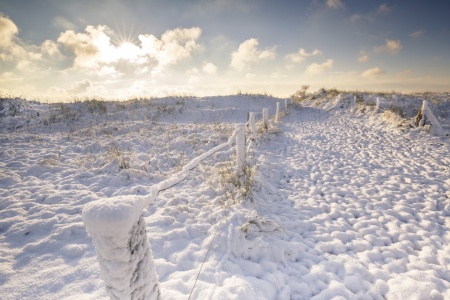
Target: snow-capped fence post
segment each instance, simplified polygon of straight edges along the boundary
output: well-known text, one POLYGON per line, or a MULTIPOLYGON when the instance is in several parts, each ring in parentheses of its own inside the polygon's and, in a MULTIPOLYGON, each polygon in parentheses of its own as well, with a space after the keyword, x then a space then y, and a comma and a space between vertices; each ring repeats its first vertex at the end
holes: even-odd
POLYGON ((160 294, 159 287, 159 281, 146 232, 146 225, 142 214, 144 205, 142 201, 124 196, 100 200, 87 204, 83 210, 83 221, 95 247, 102 277, 105 283, 107 292, 111 299, 158 299, 160 294))
POLYGON ((284 110, 286 114, 288 110, 288 101, 289 100, 285 99, 284 104, 284 110))
POLYGON ((380 99, 378 96, 376 99, 375 113, 379 113, 380 107, 380 99))
POLYGON ((250 137, 253 140, 257 139, 256 138, 256 127, 255 116, 254 112, 250 112, 249 115, 249 125, 251 134, 250 137))
POLYGON ((434 135, 441 135, 445 132, 444 131, 440 123, 434 115, 430 108, 429 109, 428 101, 424 100, 420 110, 419 111, 417 116, 416 117, 416 123, 420 126, 424 126, 427 120, 430 124, 430 133, 434 135))
POLYGON ((236 137, 236 172, 238 175, 242 174, 244 170, 246 152, 245 154, 245 125, 241 124, 236 125, 236 127, 238 131, 236 137))
POLYGON ((263 125, 265 130, 267 131, 268 127, 269 117, 267 116, 269 116, 268 112, 268 108, 263 108, 262 114, 263 116, 263 125))
POLYGON ((277 123, 280 119, 280 102, 277 102, 276 105, 276 121, 277 123))

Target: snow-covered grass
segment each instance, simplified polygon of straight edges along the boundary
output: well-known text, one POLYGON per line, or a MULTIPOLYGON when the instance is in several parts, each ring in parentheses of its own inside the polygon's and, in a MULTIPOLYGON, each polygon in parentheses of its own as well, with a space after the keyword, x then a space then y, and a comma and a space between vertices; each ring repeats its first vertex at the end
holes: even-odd
MULTIPOLYGON (((219 151, 196 167, 185 181, 161 193, 155 201, 144 210, 144 218, 159 280, 162 299, 187 299, 192 291, 192 299, 330 299, 334 297, 349 299, 450 299, 450 218, 449 141, 447 136, 432 136, 422 128, 411 127, 410 119, 416 115, 425 97, 445 130, 449 130, 449 94, 416 95, 325 92, 321 93, 308 94, 278 123, 271 122, 267 132, 259 121, 259 136, 248 159, 246 178, 237 178, 234 172, 235 152, 229 148, 219 151), (380 114, 373 113, 377 97, 381 98, 380 114)), ((234 96, 203 98, 176 97, 160 99, 139 99, 121 102, 95 100, 72 103, 46 104, 18 99, 0 99, 0 294, 2 299, 103 299, 107 297, 93 245, 82 222, 81 213, 86 204, 115 197, 147 196, 151 187, 178 172, 193 158, 227 141, 237 124, 247 122, 247 112, 257 112, 260 121, 262 108, 269 107, 272 117, 278 100, 269 96, 238 95, 234 96)))

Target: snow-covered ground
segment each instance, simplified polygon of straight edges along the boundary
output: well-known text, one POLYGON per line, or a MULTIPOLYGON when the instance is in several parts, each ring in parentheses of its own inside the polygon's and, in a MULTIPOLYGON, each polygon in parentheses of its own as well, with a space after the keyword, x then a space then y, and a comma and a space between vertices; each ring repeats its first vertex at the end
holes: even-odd
MULTIPOLYGON (((330 96, 319 94, 291 108, 289 114, 259 137, 249 157, 253 185, 244 202, 245 187, 234 187, 234 149, 227 148, 204 161, 183 182, 164 192, 143 212, 159 279, 162 299, 187 299, 192 292, 191 299, 368 299, 450 299, 450 145, 448 136, 432 136, 420 128, 410 128, 409 123, 392 112, 403 113, 407 119, 415 115, 421 104, 421 96, 399 97, 383 97, 380 114, 373 113, 376 96, 371 94, 330 96)), ((232 96, 205 98, 175 98, 121 102, 90 102, 66 104, 42 104, 16 99, 0 100, 0 299, 107 299, 94 248, 82 222, 81 212, 85 204, 110 197, 147 195, 151 186, 176 173, 193 158, 226 141, 233 131, 235 124, 246 122, 248 111, 261 112, 263 107, 269 107, 273 116, 276 99, 262 96, 232 96)), ((450 126, 448 96, 441 94, 430 105, 447 131, 450 126)))

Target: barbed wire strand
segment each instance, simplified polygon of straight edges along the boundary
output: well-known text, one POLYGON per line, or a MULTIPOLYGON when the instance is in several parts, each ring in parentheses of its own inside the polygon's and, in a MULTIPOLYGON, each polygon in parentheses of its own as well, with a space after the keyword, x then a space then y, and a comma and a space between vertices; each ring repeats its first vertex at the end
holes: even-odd
POLYGON ((188 300, 192 299, 191 298, 197 282, 202 270, 204 263, 205 263, 210 251, 212 245, 216 237, 216 236, 220 229, 220 224, 224 219, 228 220, 228 208, 229 207, 225 206, 225 216, 220 222, 217 227, 217 229, 210 243, 206 254, 200 267, 199 271, 197 275, 193 286, 189 296, 188 300))

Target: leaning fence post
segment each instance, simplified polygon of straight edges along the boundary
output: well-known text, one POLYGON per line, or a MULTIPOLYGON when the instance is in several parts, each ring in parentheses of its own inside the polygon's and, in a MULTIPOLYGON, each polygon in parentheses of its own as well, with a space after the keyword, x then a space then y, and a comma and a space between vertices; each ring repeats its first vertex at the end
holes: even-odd
POLYGON ((425 124, 426 118, 427 116, 426 112, 428 108, 428 104, 427 100, 423 100, 423 102, 420 110, 421 112, 421 118, 419 124, 419 126, 424 126, 425 124))
POLYGON ((263 108, 262 115, 263 113, 263 125, 265 130, 267 131, 268 127, 268 123, 269 119, 268 114, 269 116, 268 112, 268 108, 263 108))
POLYGON ((236 130, 238 130, 236 137, 236 173, 239 175, 243 173, 245 161, 245 125, 241 124, 237 124, 239 125, 236 125, 236 130))
POLYGON ((83 221, 95 247, 103 281, 105 282, 107 293, 111 299, 158 299, 160 294, 159 287, 159 281, 146 232, 146 225, 142 213, 143 203, 126 196, 95 201, 87 204, 83 210, 83 221))
POLYGON ((430 133, 434 135, 440 135, 444 134, 444 131, 440 123, 430 108, 427 100, 424 100, 421 108, 419 111, 417 118, 419 122, 419 126, 424 126, 426 122, 429 122, 431 126, 430 129, 430 133))
POLYGON ((250 139, 254 140, 256 139, 256 129, 255 116, 254 112, 250 112, 249 115, 249 125, 251 133, 250 139))

